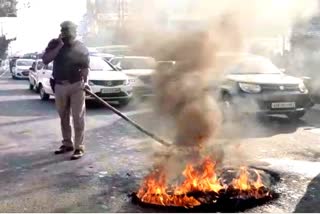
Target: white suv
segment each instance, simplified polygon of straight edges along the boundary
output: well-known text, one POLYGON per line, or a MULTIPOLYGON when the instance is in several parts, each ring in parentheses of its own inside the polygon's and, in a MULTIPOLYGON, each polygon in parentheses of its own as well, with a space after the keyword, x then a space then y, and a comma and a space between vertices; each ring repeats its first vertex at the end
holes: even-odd
MULTIPOLYGON (((90 70, 88 79, 90 87, 92 92, 96 94, 103 99, 109 101, 116 101, 122 106, 127 105, 130 101, 132 97, 132 87, 126 74, 117 70, 117 69, 99 57, 94 56, 90 56, 90 70)), ((54 95, 50 85, 50 79, 52 74, 52 70, 49 78, 47 74, 38 80, 38 85, 40 93, 41 100, 48 100, 50 97, 50 95, 54 95)), ((88 94, 86 97, 87 100, 91 100, 96 99, 88 94)))

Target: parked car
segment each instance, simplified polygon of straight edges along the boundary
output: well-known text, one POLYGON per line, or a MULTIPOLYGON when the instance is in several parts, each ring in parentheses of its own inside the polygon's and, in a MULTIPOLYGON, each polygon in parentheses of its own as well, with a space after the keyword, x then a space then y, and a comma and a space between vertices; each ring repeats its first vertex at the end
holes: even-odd
POLYGON ((17 59, 15 62, 15 63, 12 68, 12 78, 15 79, 28 79, 29 77, 29 69, 32 65, 34 61, 33 59, 17 59))
POLYGON ((50 78, 52 75, 52 71, 53 65, 51 62, 49 65, 45 65, 42 61, 41 59, 38 59, 34 61, 31 68, 30 67, 29 76, 29 88, 30 90, 34 90, 37 92, 39 92, 39 80, 45 78, 50 78))
POLYGON ((18 57, 10 57, 9 60, 9 68, 11 75, 13 72, 13 68, 14 68, 16 64, 16 60, 20 58, 18 57))
POLYGON ((309 96, 307 88, 306 88, 302 79, 287 75, 278 68, 267 58, 259 56, 250 55, 241 59, 228 68, 224 74, 226 76, 219 87, 219 92, 222 103, 222 108, 226 117, 237 115, 244 113, 255 113, 267 115, 285 115, 291 119, 298 119, 304 116, 306 112, 313 104, 309 96))
POLYGON ((95 47, 95 48, 98 52, 103 53, 115 55, 127 55, 131 52, 131 48, 129 46, 125 45, 108 45, 110 46, 95 47))
POLYGON ((132 84, 134 88, 134 93, 139 96, 148 96, 152 95, 151 86, 151 78, 157 64, 156 60, 155 59, 151 57, 141 56, 122 56, 120 57, 115 57, 110 60, 110 63, 117 67, 119 69, 127 75, 128 75, 132 84))
MULTIPOLYGON (((119 105, 123 106, 127 105, 130 101, 132 96, 132 86, 130 85, 129 78, 124 73, 119 71, 99 57, 90 56, 90 70, 88 79, 90 87, 92 92, 96 94, 103 99, 107 101, 118 101, 119 105)), ((50 83, 50 79, 52 76, 52 69, 49 77, 46 75, 38 79, 38 86, 40 93, 40 98, 43 100, 47 100, 54 94, 51 88, 50 83)), ((95 98, 87 94, 86 100, 94 100, 95 98)))
POLYGON ((109 62, 114 56, 115 58, 115 56, 111 54, 99 53, 90 53, 91 56, 94 56, 101 57, 104 61, 109 62))

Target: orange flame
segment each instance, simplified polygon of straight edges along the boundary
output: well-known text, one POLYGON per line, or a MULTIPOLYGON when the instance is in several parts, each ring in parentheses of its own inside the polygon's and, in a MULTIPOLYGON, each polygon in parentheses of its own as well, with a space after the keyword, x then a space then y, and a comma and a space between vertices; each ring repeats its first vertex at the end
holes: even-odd
POLYGON ((233 179, 232 184, 235 189, 243 190, 245 191, 250 189, 250 183, 248 175, 248 171, 247 171, 246 167, 241 167, 240 169, 240 173, 239 178, 235 179, 233 179))
POLYGON ((189 164, 184 171, 183 174, 186 178, 182 185, 176 188, 175 193, 176 194, 185 194, 189 192, 199 191, 206 192, 217 192, 223 188, 215 172, 215 163, 213 162, 208 158, 206 159, 205 159, 200 169, 201 170, 195 170, 193 166, 189 164))
POLYGON ((162 169, 158 172, 154 172, 145 178, 143 185, 139 190, 137 194, 137 195, 143 202, 147 202, 152 204, 156 204, 166 206, 176 206, 191 207, 200 205, 200 204, 197 200, 192 197, 188 197, 185 195, 171 195, 167 193, 166 182, 166 178, 164 173, 162 169))
POLYGON ((245 195, 249 195, 253 197, 259 198, 264 195, 258 189, 264 186, 260 174, 255 170, 257 178, 254 182, 249 177, 249 173, 246 167, 240 167, 239 176, 231 181, 231 185, 223 184, 216 173, 216 164, 210 158, 206 158, 201 165, 197 168, 190 164, 188 164, 182 174, 184 175, 185 179, 182 184, 173 188, 168 186, 165 173, 163 169, 152 172, 145 178, 142 185, 137 194, 138 198, 143 202, 153 204, 167 206, 181 206, 189 208, 200 205, 201 203, 193 197, 186 194, 196 192, 214 192, 219 194, 219 190, 226 190, 230 186, 237 190, 245 195))

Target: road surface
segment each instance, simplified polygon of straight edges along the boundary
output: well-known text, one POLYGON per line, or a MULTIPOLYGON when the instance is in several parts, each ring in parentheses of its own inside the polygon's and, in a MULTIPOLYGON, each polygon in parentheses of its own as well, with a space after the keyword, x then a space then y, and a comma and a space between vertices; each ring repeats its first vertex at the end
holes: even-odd
MULTIPOLYGON (((153 154, 163 147, 147 138, 117 116, 98 105, 90 104, 87 111, 86 154, 82 159, 75 161, 69 161, 70 154, 58 156, 53 155, 53 151, 60 146, 60 132, 59 123, 53 100, 46 102, 40 101, 38 94, 28 90, 28 82, 23 80, 13 80, 6 74, 0 77, 0 190, 0 212, 153 212, 157 210, 144 209, 131 204, 127 195, 137 189, 141 181, 151 167, 154 159, 153 154)), ((320 212, 320 106, 315 106, 302 120, 294 123, 282 118, 257 121, 248 120, 226 131, 232 137, 224 145, 226 162, 235 162, 240 164, 253 164, 279 173, 281 179, 275 187, 280 194, 280 198, 269 204, 249 210, 249 212, 320 212)), ((132 103, 128 106, 120 110, 155 131, 159 129, 152 113, 151 106, 132 103)))

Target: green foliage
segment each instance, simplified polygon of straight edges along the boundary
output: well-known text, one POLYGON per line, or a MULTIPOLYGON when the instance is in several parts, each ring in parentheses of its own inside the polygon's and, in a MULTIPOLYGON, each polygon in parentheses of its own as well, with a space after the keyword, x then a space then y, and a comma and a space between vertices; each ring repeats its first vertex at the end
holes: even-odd
POLYGON ((14 39, 7 39, 6 36, 0 36, 0 59, 5 59, 7 55, 8 45, 9 47, 10 42, 16 40, 14 39))
POLYGON ((16 9, 17 4, 17 0, 0 0, 0 17, 16 17, 17 15, 17 7, 16 9))

